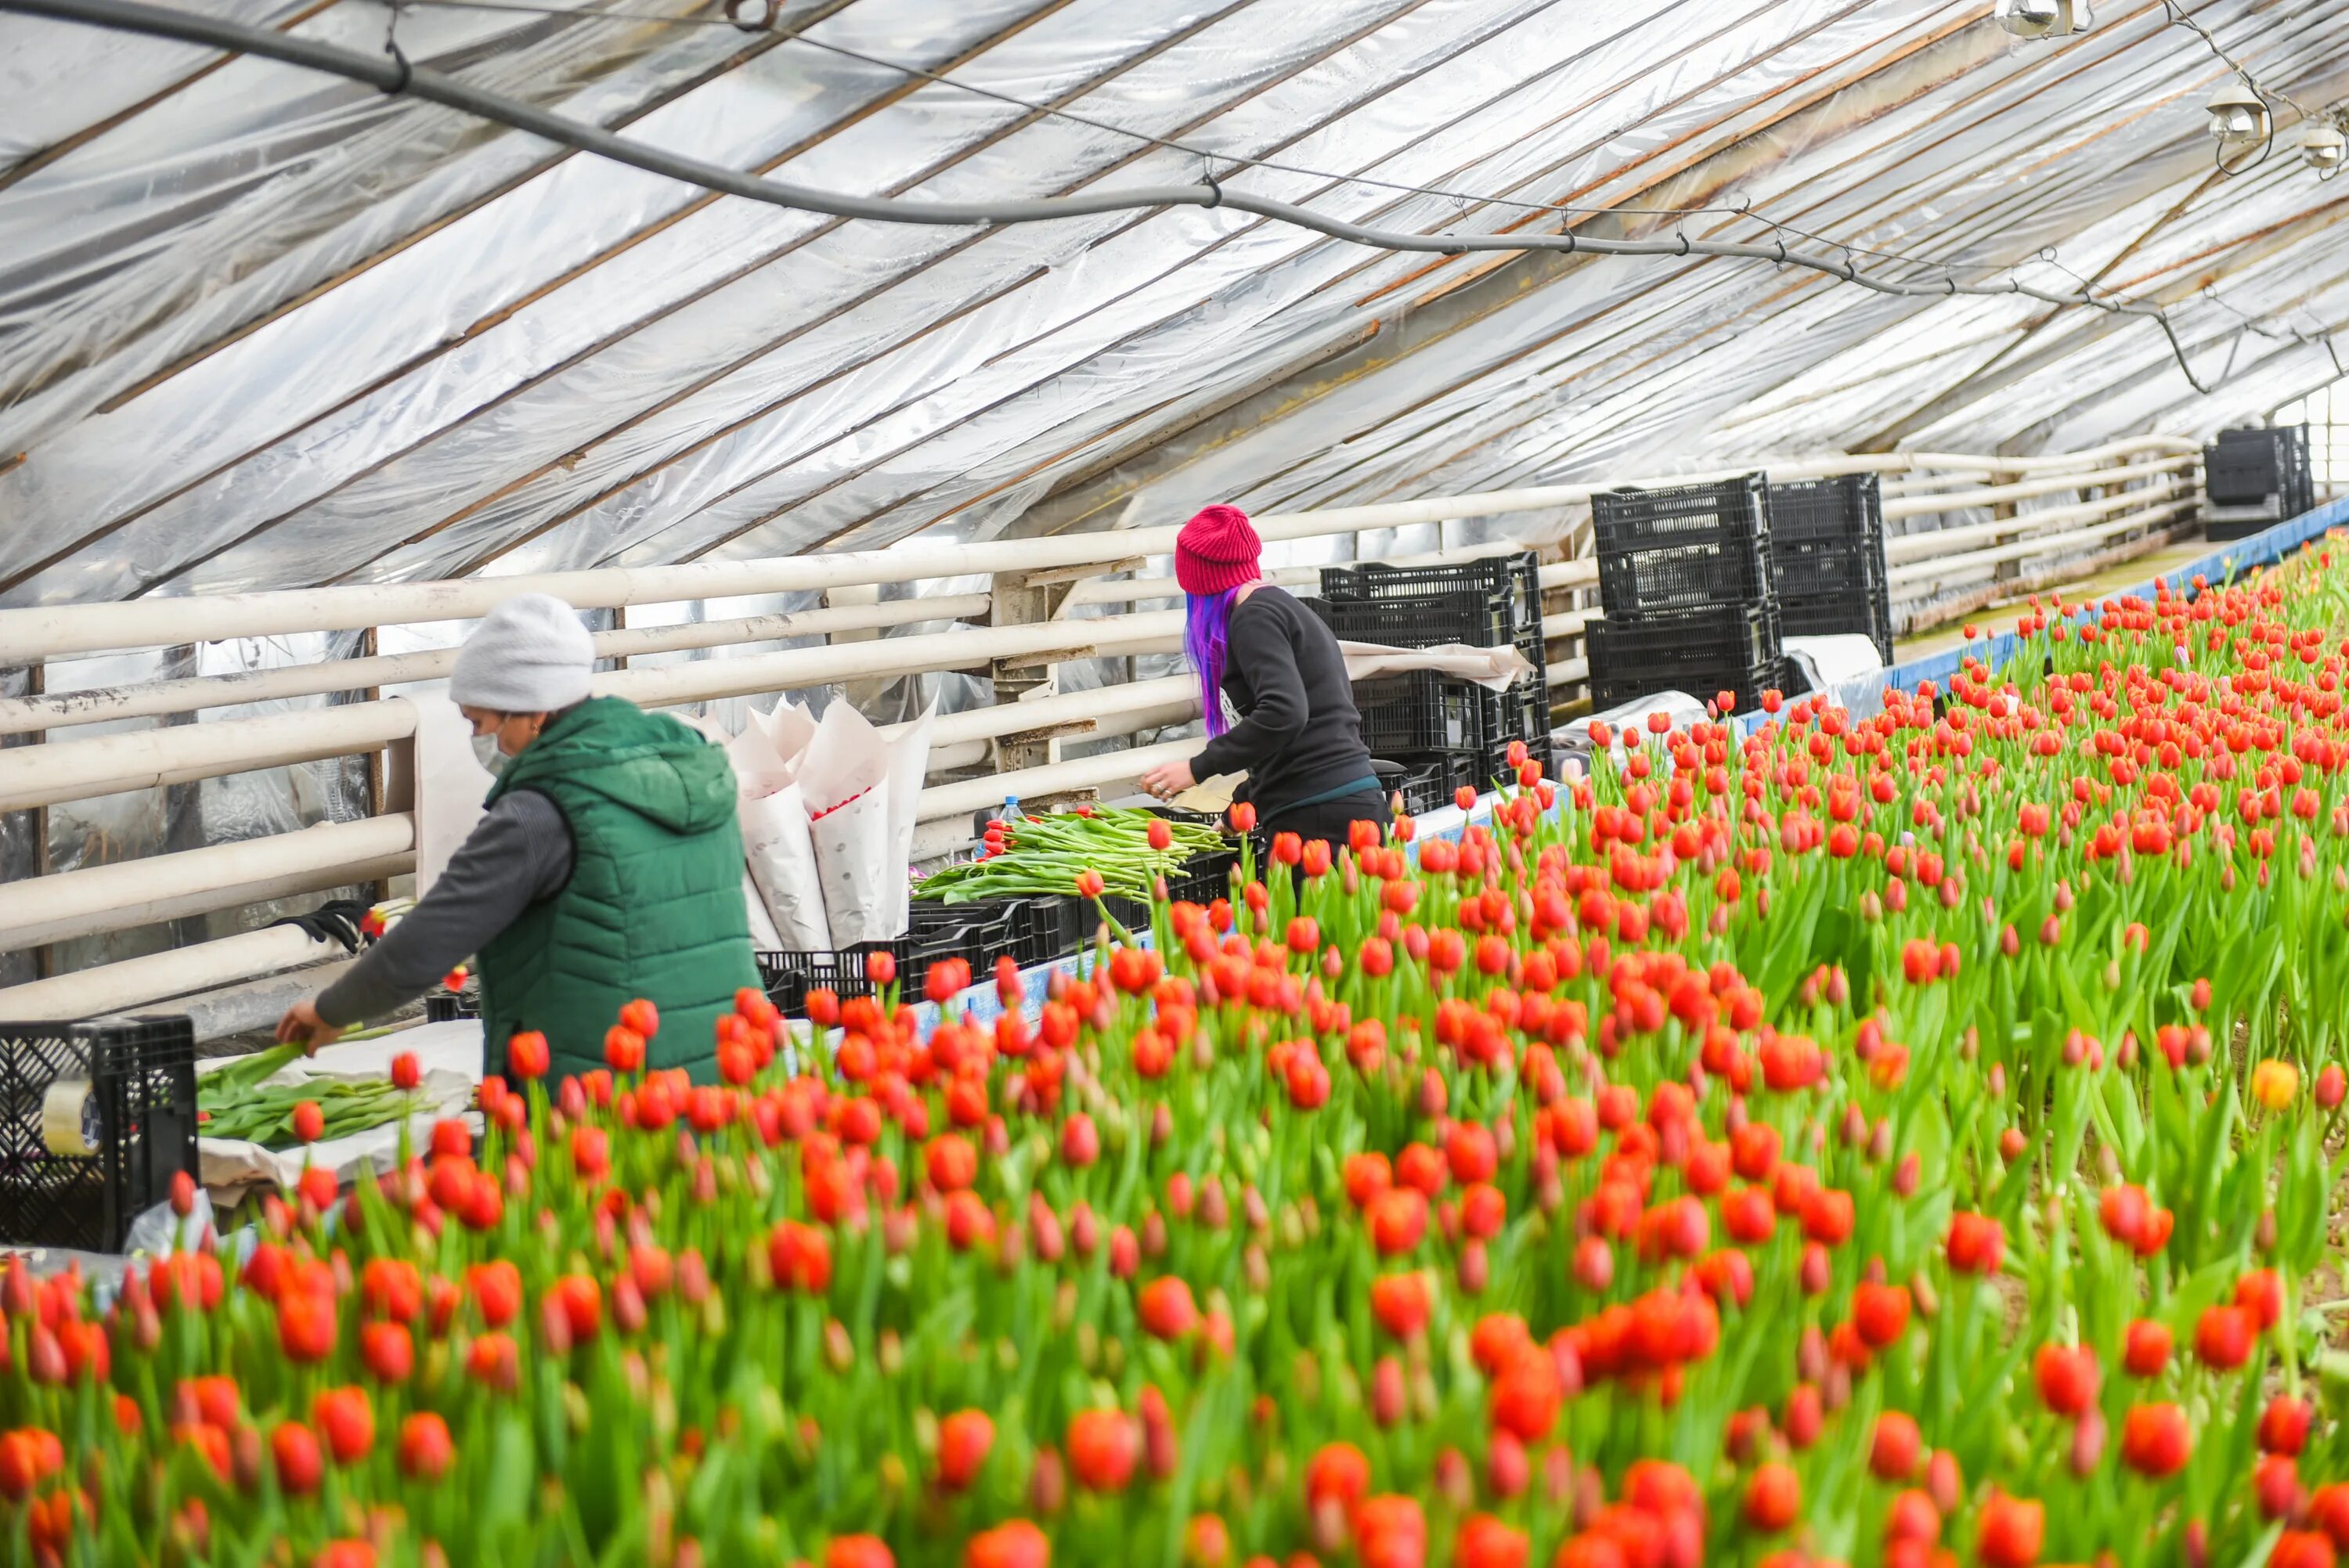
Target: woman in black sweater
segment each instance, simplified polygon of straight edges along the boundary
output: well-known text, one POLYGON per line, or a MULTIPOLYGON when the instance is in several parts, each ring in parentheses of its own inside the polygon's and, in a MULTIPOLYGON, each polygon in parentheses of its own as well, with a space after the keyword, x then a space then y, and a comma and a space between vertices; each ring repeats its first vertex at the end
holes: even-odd
POLYGON ((1337 641, 1327 626, 1289 594, 1260 579, 1261 542, 1244 512, 1220 504, 1204 509, 1182 529, 1175 548, 1175 573, 1186 597, 1185 649, 1200 677, 1208 742, 1194 758, 1161 765, 1141 780, 1149 792, 1168 799, 1202 779, 1245 769, 1249 778, 1239 797, 1255 806, 1260 833, 1297 832, 1301 838, 1344 845, 1352 821, 1388 825, 1392 814, 1361 739, 1360 719, 1337 641), (1227 696, 1237 722, 1226 722, 1222 697, 1227 696))

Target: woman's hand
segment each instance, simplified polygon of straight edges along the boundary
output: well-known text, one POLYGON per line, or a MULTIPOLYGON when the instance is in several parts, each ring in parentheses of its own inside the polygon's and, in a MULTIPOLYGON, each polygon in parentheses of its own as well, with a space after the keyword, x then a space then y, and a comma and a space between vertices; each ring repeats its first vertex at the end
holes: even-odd
POLYGON ((1196 782, 1189 761, 1179 759, 1160 765, 1143 777, 1141 783, 1143 789, 1160 799, 1168 799, 1195 786, 1196 782))
POLYGON ((326 1023, 317 1013, 314 998, 305 998, 291 1006, 281 1017, 274 1036, 280 1043, 299 1043, 309 1055, 339 1038, 344 1031, 342 1027, 326 1023))

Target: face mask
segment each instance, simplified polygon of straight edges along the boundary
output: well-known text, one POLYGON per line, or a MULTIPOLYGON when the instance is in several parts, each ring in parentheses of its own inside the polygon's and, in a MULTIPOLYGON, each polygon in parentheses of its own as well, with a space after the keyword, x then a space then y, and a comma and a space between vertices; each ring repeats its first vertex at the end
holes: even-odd
POLYGON ((492 734, 471 737, 471 745, 475 755, 481 767, 493 775, 502 773, 510 759, 499 748, 497 735, 492 734))

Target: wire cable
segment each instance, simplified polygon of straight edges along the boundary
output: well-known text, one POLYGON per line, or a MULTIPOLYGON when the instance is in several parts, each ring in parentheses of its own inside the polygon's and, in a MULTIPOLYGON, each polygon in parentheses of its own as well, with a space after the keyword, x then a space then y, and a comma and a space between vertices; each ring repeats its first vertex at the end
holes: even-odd
POLYGON ((764 204, 842 219, 946 227, 1013 225, 1172 207, 1226 208, 1378 250, 1444 255, 1549 251, 1615 256, 1732 259, 1803 267, 1881 294, 1899 297, 2013 296, 2152 319, 2159 325, 2188 382, 2205 395, 2213 390, 2194 375, 2164 308, 2158 304, 2040 289, 2010 275, 1996 283, 1961 283, 1953 273, 1931 283, 1862 273, 1847 246, 1841 257, 1789 249, 1781 239, 1769 245, 1687 238, 1626 240, 1575 234, 1423 233, 1360 224, 1214 182, 1111 188, 1067 196, 961 201, 860 196, 761 177, 638 142, 411 63, 219 18, 129 0, 0 0, 0 9, 224 49, 320 71, 493 121, 641 170, 764 204))

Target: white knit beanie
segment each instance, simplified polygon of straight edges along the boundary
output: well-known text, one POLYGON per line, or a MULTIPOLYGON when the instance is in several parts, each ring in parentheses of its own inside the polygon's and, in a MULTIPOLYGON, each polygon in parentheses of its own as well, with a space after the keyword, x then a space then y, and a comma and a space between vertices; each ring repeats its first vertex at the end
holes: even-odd
POLYGON ((546 593, 523 593, 499 603, 461 646, 450 677, 450 696, 456 703, 509 714, 552 712, 569 707, 588 696, 595 656, 592 638, 571 606, 546 593))

